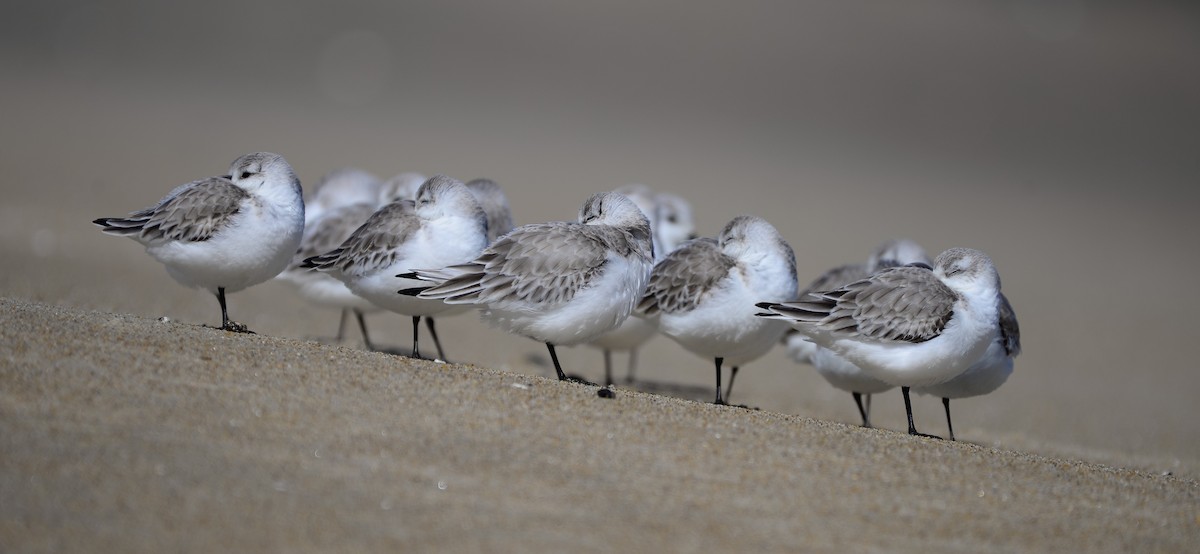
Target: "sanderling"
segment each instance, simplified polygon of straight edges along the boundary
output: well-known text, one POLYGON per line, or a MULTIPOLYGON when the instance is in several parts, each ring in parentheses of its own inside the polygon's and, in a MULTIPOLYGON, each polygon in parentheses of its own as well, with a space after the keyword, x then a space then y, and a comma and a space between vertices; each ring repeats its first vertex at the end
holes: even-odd
POLYGON ((716 404, 723 404, 731 392, 732 385, 740 366, 765 354, 788 329, 783 322, 756 317, 755 302, 768 296, 778 302, 794 299, 797 291, 795 260, 792 249, 773 226, 761 218, 750 216, 739 216, 727 224, 717 239, 703 238, 686 242, 655 266, 638 310, 649 316, 659 316, 659 330, 693 353, 716 361, 716 404), (722 396, 721 369, 726 360, 732 368, 729 387, 722 396))
MULTIPOLYGON (((475 179, 466 183, 467 187, 475 197, 486 215, 488 227, 487 243, 491 244, 498 237, 512 230, 513 223, 507 198, 500 186, 490 179, 475 179)), ((401 199, 415 200, 418 188, 426 178, 417 173, 402 173, 395 176, 385 183, 381 192, 381 199, 384 203, 401 199)), ((439 354, 439 358, 446 358, 436 331, 435 317, 425 316, 425 321, 439 354)), ((468 312, 471 308, 456 306, 438 314, 439 318, 468 312)))
POLYGON ((990 393, 1002 385, 1013 371, 1014 359, 1020 352, 1020 330, 1015 313, 1006 297, 1001 292, 998 299, 999 318, 998 331, 982 357, 976 361, 961 374, 947 382, 927 387, 915 388, 914 392, 942 397, 946 415, 950 440, 955 440, 949 406, 951 399, 972 397, 990 393))
POLYGON ((306 224, 321 216, 325 210, 358 203, 376 204, 382 182, 378 177, 361 169, 350 167, 344 167, 329 172, 310 188, 310 198, 305 201, 305 218, 306 224))
POLYGON ((506 196, 501 188, 495 181, 488 179, 475 179, 466 183, 467 188, 473 193, 487 216, 488 228, 488 239, 489 245, 501 236, 511 231, 514 226, 509 204, 506 196))
POLYGON ((682 197, 668 193, 656 193, 654 198, 655 216, 655 225, 653 230, 657 241, 663 245, 664 250, 661 257, 674 250, 687 240, 697 238, 691 204, 682 197))
POLYGON ((362 314, 379 309, 371 303, 355 295, 340 281, 316 271, 299 267, 304 259, 334 249, 368 218, 377 206, 381 181, 377 176, 357 168, 347 167, 334 170, 322 177, 312 188, 311 198, 306 201, 305 230, 297 254, 288 268, 277 277, 296 286, 303 297, 317 305, 339 308, 341 312, 337 337, 338 342, 343 339, 346 318, 351 312, 356 315, 367 349, 372 349, 362 314))
MULTIPOLYGON (((685 241, 694 237, 695 230, 690 205, 680 197, 663 193, 655 193, 645 185, 631 184, 614 190, 626 196, 640 208, 650 221, 655 262, 659 261, 685 241)), ((605 370, 605 385, 612 385, 612 351, 628 352, 628 361, 626 382, 633 383, 638 348, 656 335, 658 326, 656 318, 629 317, 617 328, 607 332, 587 343, 602 350, 605 370)))
POLYGON ((313 199, 309 204, 322 206, 319 210, 307 210, 304 234, 298 251, 291 265, 277 278, 293 283, 304 298, 316 304, 340 309, 341 315, 336 340, 343 340, 346 317, 351 313, 355 315, 367 350, 374 350, 367 330, 364 314, 380 309, 351 291, 342 282, 324 273, 300 267, 305 259, 336 249, 360 226, 365 222, 376 209, 381 181, 371 173, 351 168, 344 168, 330 173, 319 182, 313 199))
POLYGON ((758 306, 768 311, 762 317, 784 319, 819 345, 830 349, 876 378, 901 387, 905 402, 910 434, 918 434, 913 423, 909 393, 911 386, 930 386, 952 379, 981 357, 997 332, 1000 279, 991 259, 981 251, 964 248, 952 248, 939 254, 932 269, 913 265, 884 269, 865 279, 831 291, 816 291, 794 302, 760 302, 758 306))
POLYGON ((222 310, 222 330, 246 332, 246 326, 229 321, 224 296, 271 279, 288 266, 300 243, 304 224, 304 206, 300 182, 284 158, 276 154, 260 152, 241 156, 230 167, 230 175, 203 179, 176 187, 154 206, 135 212, 124 218, 101 218, 93 221, 107 234, 130 237, 145 246, 147 253, 163 264, 171 277, 185 286, 205 289, 216 295, 222 310))
POLYGON ((399 200, 409 200, 415 202, 418 189, 429 179, 422 174, 414 172, 405 172, 396 175, 385 181, 379 186, 377 201, 380 207, 399 200))
MULTIPOLYGON (((890 389, 894 386, 875 378, 829 349, 818 346, 794 329, 789 329, 786 339, 789 356, 798 362, 811 364, 826 381, 836 388, 850 392, 860 413, 863 427, 871 427, 870 416, 871 396, 890 389)), ((930 260, 919 244, 907 239, 898 239, 885 242, 873 252, 866 263, 844 265, 827 271, 807 286, 796 298, 802 298, 809 292, 836 289, 867 277, 881 269, 914 263, 928 264, 930 260)))
MULTIPOLYGON (((374 213, 335 250, 305 260, 303 266, 326 272, 345 283, 351 291, 384 309, 413 317, 413 357, 420 357, 418 342, 420 318, 445 312, 453 308, 438 301, 416 298, 397 294, 397 290, 421 283, 396 276, 417 268, 439 268, 472 260, 487 245, 486 216, 473 195, 462 182, 437 174, 420 187, 416 202, 401 200, 385 205, 374 213)), ((441 359, 445 358, 434 328, 430 326, 441 359)))
MULTIPOLYGON (((850 392, 860 414, 863 427, 871 427, 870 418, 871 395, 891 389, 893 385, 876 379, 830 350, 819 346, 794 329, 789 329, 784 337, 789 357, 797 362, 812 365, 827 382, 838 389, 850 392)), ((830 270, 821 275, 799 294, 797 298, 803 298, 808 292, 834 289, 870 276, 866 264, 847 264, 830 270)))
POLYGON ((554 346, 583 343, 621 324, 631 313, 649 275, 653 260, 649 221, 633 202, 621 194, 608 192, 591 196, 583 205, 577 222, 555 222, 523 225, 500 238, 472 262, 437 270, 418 270, 411 275, 430 283, 401 292, 422 298, 441 299, 448 303, 479 306, 483 320, 508 332, 546 343, 559 380, 568 380, 558 360, 554 346))

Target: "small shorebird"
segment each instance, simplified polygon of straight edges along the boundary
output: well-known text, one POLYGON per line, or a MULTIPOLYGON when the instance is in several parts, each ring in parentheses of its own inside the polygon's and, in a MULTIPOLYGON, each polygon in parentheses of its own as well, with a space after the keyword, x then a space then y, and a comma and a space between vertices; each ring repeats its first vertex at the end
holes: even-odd
POLYGON ((144 245, 148 254, 163 264, 171 277, 185 286, 206 289, 217 297, 222 313, 221 330, 248 332, 245 326, 229 320, 226 303, 226 295, 269 280, 285 269, 296 253, 304 229, 304 206, 300 182, 286 160, 278 154, 260 152, 241 156, 230 165, 229 175, 206 178, 176 187, 155 205, 124 217, 100 218, 93 221, 107 234, 129 237, 144 245))
POLYGON ((499 238, 473 261, 440 269, 418 270, 404 276, 427 281, 423 285, 400 291, 402 295, 414 295, 422 299, 439 299, 451 305, 474 305, 480 309, 482 319, 495 327, 545 343, 560 381, 568 379, 557 357, 555 346, 580 344, 616 327, 630 315, 648 277, 653 259, 649 221, 633 202, 622 195, 610 192, 593 195, 584 203, 577 222, 555 222, 524 225, 499 238))
MULTIPOLYGON (((849 362, 831 350, 816 345, 794 329, 790 329, 785 339, 789 356, 798 363, 810 363, 824 379, 834 387, 851 393, 860 414, 863 427, 871 427, 870 412, 872 395, 884 392, 892 388, 891 384, 872 377, 869 373, 849 362)), ((836 289, 868 277, 877 270, 914 263, 922 263, 928 265, 930 261, 923 248, 915 242, 907 239, 894 239, 884 243, 873 252, 866 263, 849 264, 828 270, 807 286, 796 298, 802 298, 810 292, 836 289)))
MULTIPOLYGON (((452 308, 440 302, 399 295, 395 291, 418 283, 397 277, 398 273, 426 267, 438 268, 465 262, 477 256, 487 243, 486 216, 474 196, 462 182, 438 174, 419 187, 416 201, 398 200, 378 209, 335 250, 305 259, 303 266, 325 272, 342 281, 354 293, 387 310, 413 317, 413 357, 420 357, 418 341, 420 318, 445 313, 452 308)), ((440 357, 445 358, 434 327, 430 325, 440 357)))
POLYGON ((795 302, 762 302, 757 305, 768 312, 763 317, 785 320, 820 346, 828 348, 878 379, 901 387, 907 413, 909 434, 918 435, 913 424, 909 388, 936 385, 956 377, 982 356, 997 333, 1000 278, 990 258, 981 251, 954 247, 939 254, 932 269, 915 265, 884 269, 867 278, 834 290, 812 292, 795 302))
POLYGON ((315 305, 339 309, 341 313, 336 340, 340 342, 344 338, 347 315, 353 313, 359 325, 365 347, 369 350, 375 350, 368 333, 364 314, 380 310, 368 301, 354 294, 340 281, 322 273, 300 267, 304 259, 336 249, 376 210, 381 180, 370 173, 354 168, 342 168, 326 174, 314 187, 312 199, 306 202, 305 227, 300 245, 291 265, 276 277, 295 286, 302 297, 315 305))
POLYGON ((767 353, 788 329, 783 322, 756 317, 755 300, 768 299, 776 302, 794 299, 797 289, 795 258, 791 248, 774 227, 764 220, 753 216, 739 216, 727 224, 717 239, 703 238, 687 242, 656 265, 638 308, 639 312, 658 318, 660 330, 691 352, 714 361, 716 372, 716 404, 725 404, 740 366, 767 353), (721 369, 726 362, 732 367, 727 393, 722 395, 721 369))
MULTIPOLYGON (((623 194, 635 203, 650 221, 655 262, 659 261, 685 241, 696 237, 690 206, 687 201, 677 196, 664 193, 655 193, 645 185, 631 184, 619 188, 614 191, 623 194)), ((614 351, 628 353, 626 382, 633 383, 638 349, 657 334, 658 328, 657 318, 634 315, 623 322, 620 326, 589 341, 588 345, 602 350, 605 370, 605 385, 612 385, 612 355, 614 351)))
POLYGON ((982 357, 976 361, 961 374, 947 382, 936 385, 914 389, 914 392, 941 397, 945 411, 950 439, 955 440, 950 411, 950 400, 988 394, 1000 387, 1012 373, 1014 365, 1014 358, 1019 355, 1021 350, 1019 325, 1013 309, 1007 298, 1000 292, 999 299, 999 316, 998 331, 982 357))

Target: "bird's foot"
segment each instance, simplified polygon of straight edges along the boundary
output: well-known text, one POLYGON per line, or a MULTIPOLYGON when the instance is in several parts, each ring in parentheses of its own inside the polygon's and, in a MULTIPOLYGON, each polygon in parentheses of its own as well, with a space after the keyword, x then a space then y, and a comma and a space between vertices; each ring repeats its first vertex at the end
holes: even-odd
POLYGON ((229 320, 222 325, 219 329, 229 332, 251 334, 255 334, 252 330, 251 332, 246 325, 229 320))

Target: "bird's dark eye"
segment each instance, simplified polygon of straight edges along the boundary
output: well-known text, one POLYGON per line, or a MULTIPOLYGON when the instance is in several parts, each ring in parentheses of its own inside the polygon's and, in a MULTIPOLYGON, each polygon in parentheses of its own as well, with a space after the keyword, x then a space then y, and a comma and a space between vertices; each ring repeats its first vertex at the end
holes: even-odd
POLYGON ((244 171, 240 174, 239 178, 242 179, 247 179, 252 176, 252 173, 248 171, 244 171))
POLYGON ((676 215, 672 214, 667 217, 667 221, 672 224, 677 223, 678 219, 676 215))

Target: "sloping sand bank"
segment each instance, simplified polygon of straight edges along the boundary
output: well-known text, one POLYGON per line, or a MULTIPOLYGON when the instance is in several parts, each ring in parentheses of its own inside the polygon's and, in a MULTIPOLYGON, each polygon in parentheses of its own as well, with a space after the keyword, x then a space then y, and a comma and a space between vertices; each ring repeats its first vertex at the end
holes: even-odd
POLYGON ((593 388, 472 366, 435 363, 269 336, 238 335, 194 325, 0 299, 0 550, 120 552, 317 551, 653 551, 843 549, 850 551, 936 550, 1185 551, 1200 545, 1200 487, 1190 480, 848 426, 782 414, 724 407, 618 389, 615 399, 601 399, 593 388))

